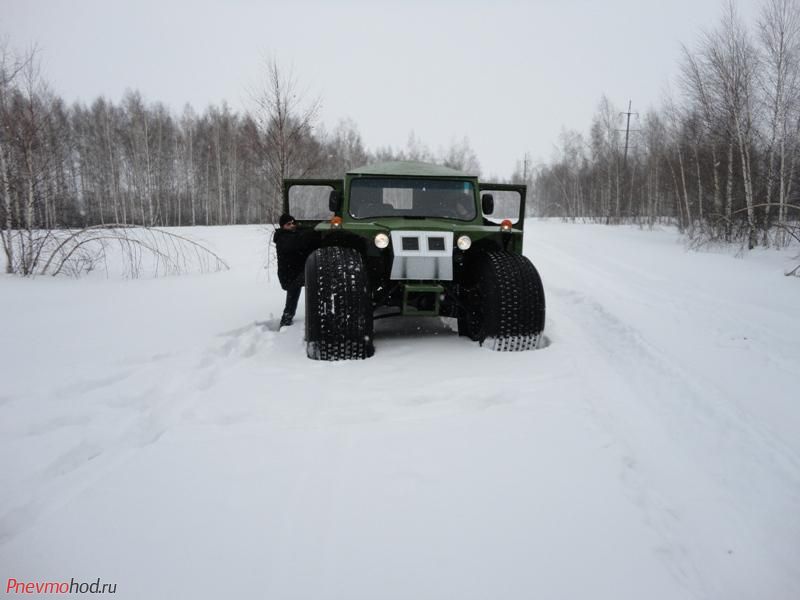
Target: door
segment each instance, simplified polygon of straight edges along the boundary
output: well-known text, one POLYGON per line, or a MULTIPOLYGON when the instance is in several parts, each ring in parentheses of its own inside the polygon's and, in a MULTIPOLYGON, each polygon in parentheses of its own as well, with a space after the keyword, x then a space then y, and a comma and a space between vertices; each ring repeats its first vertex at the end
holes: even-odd
POLYGON ((331 192, 337 192, 340 197, 343 189, 343 180, 311 179, 285 179, 284 183, 283 196, 283 211, 290 214, 305 227, 312 227, 321 222, 330 220, 333 216, 330 206, 331 192))
POLYGON ((484 219, 489 222, 499 224, 506 219, 510 220, 516 229, 523 229, 524 225, 526 192, 526 185, 481 183, 479 187, 482 200, 485 194, 491 194, 494 200, 494 211, 490 214, 484 214, 484 219))

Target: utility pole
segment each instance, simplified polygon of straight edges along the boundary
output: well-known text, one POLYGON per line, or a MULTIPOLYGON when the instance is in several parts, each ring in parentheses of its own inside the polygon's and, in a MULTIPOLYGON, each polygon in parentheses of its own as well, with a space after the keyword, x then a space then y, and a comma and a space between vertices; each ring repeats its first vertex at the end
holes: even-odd
POLYGON ((629 144, 630 122, 630 117, 634 114, 638 116, 638 113, 631 112, 632 101, 629 99, 629 104, 628 111, 620 113, 622 115, 626 115, 627 118, 626 123, 626 128, 625 145, 623 163, 623 170, 626 170, 627 156, 629 144))
MULTIPOLYGON (((628 111, 620 113, 620 115, 626 115, 625 144, 623 159, 622 177, 623 181, 623 189, 625 185, 625 179, 627 172, 627 157, 629 146, 630 122, 631 115, 638 115, 638 113, 631 112, 632 101, 630 99, 629 102, 628 111)), ((621 201, 619 185, 619 172, 617 175, 617 192, 616 217, 621 218, 621 210, 620 201, 621 201)), ((633 174, 631 174, 629 205, 629 210, 632 205, 633 183, 633 174)))
POLYGON ((526 152, 524 156, 523 173, 523 182, 527 183, 528 179, 527 175, 528 171, 529 153, 526 152))

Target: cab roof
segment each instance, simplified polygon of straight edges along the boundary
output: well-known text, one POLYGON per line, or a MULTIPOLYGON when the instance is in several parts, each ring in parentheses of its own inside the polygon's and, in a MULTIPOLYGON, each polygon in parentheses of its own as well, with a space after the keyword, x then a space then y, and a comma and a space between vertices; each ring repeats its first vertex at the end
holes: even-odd
POLYGON ((349 171, 347 175, 353 175, 357 176, 366 175, 414 176, 429 177, 455 177, 470 178, 475 176, 458 170, 443 166, 417 161, 391 161, 371 164, 349 171))

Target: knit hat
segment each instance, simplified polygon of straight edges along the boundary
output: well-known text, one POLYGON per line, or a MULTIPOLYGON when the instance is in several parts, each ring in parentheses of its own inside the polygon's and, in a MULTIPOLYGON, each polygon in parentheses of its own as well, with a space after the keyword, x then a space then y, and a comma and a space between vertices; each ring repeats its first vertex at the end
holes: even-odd
POLYGON ((295 220, 290 214, 286 213, 286 214, 281 215, 279 219, 279 223, 280 227, 282 227, 286 224, 295 220))

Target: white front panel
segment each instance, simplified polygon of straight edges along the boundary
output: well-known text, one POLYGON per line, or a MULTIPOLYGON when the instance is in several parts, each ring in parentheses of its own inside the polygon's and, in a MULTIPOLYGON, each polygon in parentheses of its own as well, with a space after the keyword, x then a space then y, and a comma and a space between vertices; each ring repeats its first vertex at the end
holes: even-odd
POLYGON ((391 238, 394 257, 390 279, 397 280, 452 280, 453 276, 452 262, 453 242, 453 232, 414 231, 391 231, 391 238))

